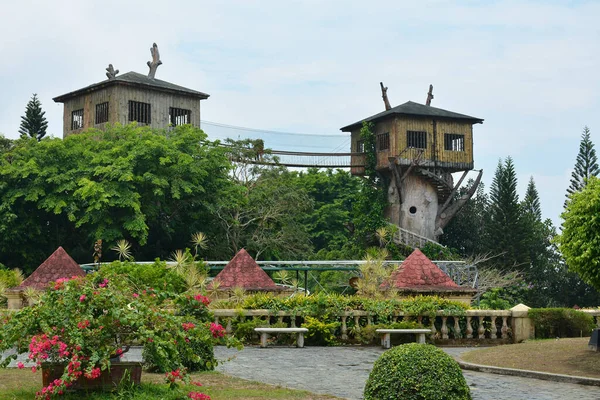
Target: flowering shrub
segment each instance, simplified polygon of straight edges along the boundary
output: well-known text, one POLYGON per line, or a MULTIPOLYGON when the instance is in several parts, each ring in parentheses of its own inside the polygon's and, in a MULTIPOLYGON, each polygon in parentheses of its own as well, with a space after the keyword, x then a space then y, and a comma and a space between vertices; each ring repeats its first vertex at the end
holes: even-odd
MULTIPOLYGON (((91 275, 83 278, 77 276, 69 280, 63 279, 58 281, 44 294, 36 305, 21 310, 5 320, 0 332, 0 352, 16 347, 18 353, 29 352, 29 357, 35 364, 33 371, 48 362, 64 364, 64 374, 37 394, 41 398, 48 398, 61 393, 83 375, 89 379, 95 379, 133 345, 144 345, 144 353, 158 370, 185 372, 186 362, 194 367, 214 365, 213 343, 217 342, 206 323, 202 323, 192 316, 181 317, 164 311, 168 304, 168 296, 154 290, 134 290, 127 285, 127 278, 113 279, 91 275), (197 351, 203 345, 203 351, 197 351)), ((11 355, 1 362, 0 366, 6 366, 17 355, 11 355)), ((225 338, 219 338, 221 342, 226 343, 225 338)))

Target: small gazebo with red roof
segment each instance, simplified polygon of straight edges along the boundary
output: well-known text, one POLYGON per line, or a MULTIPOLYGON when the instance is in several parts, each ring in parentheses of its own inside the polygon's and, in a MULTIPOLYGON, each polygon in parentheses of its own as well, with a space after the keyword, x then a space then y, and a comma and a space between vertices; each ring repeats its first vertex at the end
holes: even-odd
POLYGON ((22 293, 25 289, 30 288, 40 291, 47 289, 50 283, 62 278, 70 278, 74 276, 85 276, 85 272, 68 254, 62 247, 59 247, 27 278, 18 286, 7 290, 7 297, 9 300, 9 308, 19 308, 23 301, 22 297, 22 293))
POLYGON ((458 285, 444 272, 425 255, 419 249, 415 249, 391 275, 389 279, 380 285, 382 290, 396 290, 401 294, 420 294, 437 295, 469 303, 476 290, 472 288, 462 287, 458 285))
POLYGON ((230 261, 220 273, 215 277, 213 281, 218 283, 218 291, 228 292, 236 288, 241 288, 250 292, 288 292, 294 290, 286 287, 278 286, 260 267, 245 249, 241 249, 230 261))

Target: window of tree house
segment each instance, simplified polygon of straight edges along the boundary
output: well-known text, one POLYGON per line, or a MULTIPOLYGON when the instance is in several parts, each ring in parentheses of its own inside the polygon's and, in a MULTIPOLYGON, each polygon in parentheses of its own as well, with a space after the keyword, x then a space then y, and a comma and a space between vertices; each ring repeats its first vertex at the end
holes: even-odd
POLYGON ((364 153, 365 151, 365 147, 364 140, 361 140, 357 141, 356 151, 359 153, 364 153))
POLYGON ((445 150, 450 151, 465 151, 464 146, 464 135, 462 134, 452 134, 446 133, 444 142, 445 144, 445 150))
POLYGON ((171 126, 175 126, 187 124, 191 124, 191 110, 169 107, 169 118, 171 126))
POLYGON ((128 104, 129 111, 128 116, 128 121, 132 122, 133 121, 137 121, 138 123, 151 124, 151 104, 134 101, 129 101, 128 104))
POLYGON ((427 132, 421 131, 407 131, 407 147, 426 149, 427 147, 427 132))
POLYGON ((109 122, 108 121, 109 102, 104 102, 96 105, 96 112, 95 123, 98 124, 109 122))
POLYGON ((72 112, 71 127, 72 130, 75 130, 83 128, 83 115, 84 111, 83 109, 79 109, 72 112))
POLYGON ((380 151, 389 150, 390 146, 390 144, 389 133, 385 133, 377 134, 376 139, 377 152, 378 151, 380 151))

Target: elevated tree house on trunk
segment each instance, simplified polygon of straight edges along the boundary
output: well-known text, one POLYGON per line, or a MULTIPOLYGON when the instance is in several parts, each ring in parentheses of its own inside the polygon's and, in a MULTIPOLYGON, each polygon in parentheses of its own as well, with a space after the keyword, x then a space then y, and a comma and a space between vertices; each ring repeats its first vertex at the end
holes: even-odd
MULTIPOLYGON (((380 82, 385 111, 341 128, 342 131, 351 133, 351 152, 364 154, 365 146, 359 134, 364 122, 372 123, 372 131, 376 138, 376 170, 388 183, 388 204, 386 215, 390 222, 411 233, 434 241, 443 233, 443 229, 460 209, 474 194, 481 179, 483 170, 479 172, 470 190, 459 199, 455 199, 455 194, 469 172, 474 169, 473 154, 473 124, 483 123, 483 119, 430 106, 433 97, 433 86, 430 85, 425 105, 410 101, 395 107, 391 107, 387 95, 387 88, 380 82), (462 173, 458 182, 454 182, 452 173, 462 173)), ((352 157, 352 166, 365 165, 365 155, 357 154, 352 157)), ((365 167, 352 167, 351 172, 355 175, 364 175, 365 167)))

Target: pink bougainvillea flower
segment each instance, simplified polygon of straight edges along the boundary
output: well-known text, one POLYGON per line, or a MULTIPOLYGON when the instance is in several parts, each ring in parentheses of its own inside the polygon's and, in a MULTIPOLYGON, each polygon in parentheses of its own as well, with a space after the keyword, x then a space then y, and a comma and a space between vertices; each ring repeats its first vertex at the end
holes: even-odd
POLYGON ((224 328, 220 324, 216 324, 213 322, 211 322, 210 327, 211 328, 209 328, 214 338, 220 338, 224 336, 225 332, 224 328))
POLYGON ((140 297, 139 296, 139 294, 135 293, 133 293, 133 297, 136 298, 140 297))
POLYGON ((84 294, 82 294, 79 299, 80 302, 84 302, 86 299, 86 295, 84 294))
POLYGON ((202 383, 198 382, 191 382, 192 385, 199 386, 199 387, 203 386, 202 383))
POLYGON ((18 361, 17 366, 19 369, 23 369, 24 368, 24 364, 21 362, 19 362, 18 361))
POLYGON ((105 278, 102 283, 101 282, 98 286, 101 288, 103 288, 107 287, 107 286, 109 282, 109 280, 105 278))
POLYGON ((182 327, 185 331, 189 331, 189 330, 194 328, 195 326, 195 324, 190 322, 188 323, 182 323, 182 327))
POLYGON ((212 399, 207 395, 203 393, 197 392, 189 392, 187 396, 189 398, 193 400, 208 400, 212 399))

